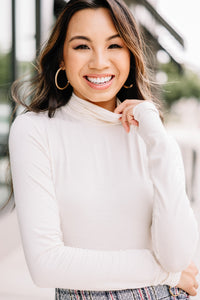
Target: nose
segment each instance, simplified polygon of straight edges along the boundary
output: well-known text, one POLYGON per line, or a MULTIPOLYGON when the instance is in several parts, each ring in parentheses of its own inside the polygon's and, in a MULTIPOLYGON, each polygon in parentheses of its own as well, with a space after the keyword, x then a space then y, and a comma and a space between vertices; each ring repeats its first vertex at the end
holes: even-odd
POLYGON ((110 63, 108 56, 105 52, 105 51, 98 49, 97 51, 93 51, 93 52, 90 58, 89 64, 89 68, 91 69, 102 70, 108 68, 110 63))

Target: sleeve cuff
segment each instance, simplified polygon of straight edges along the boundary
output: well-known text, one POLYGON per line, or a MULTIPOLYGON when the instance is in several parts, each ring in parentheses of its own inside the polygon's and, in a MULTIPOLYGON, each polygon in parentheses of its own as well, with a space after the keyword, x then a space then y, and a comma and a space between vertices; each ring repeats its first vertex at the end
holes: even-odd
POLYGON ((154 103, 146 100, 143 101, 145 102, 142 102, 134 107, 133 109, 133 113, 134 117, 137 121, 139 121, 143 112, 148 110, 152 111, 158 115, 159 115, 159 113, 154 103))
POLYGON ((178 273, 169 273, 169 275, 165 282, 165 284, 170 286, 173 287, 177 286, 180 280, 181 274, 181 272, 176 272, 178 273))
POLYGON ((159 143, 164 140, 166 135, 166 131, 160 118, 159 113, 154 103, 148 101, 144 101, 137 105, 133 108, 133 115, 135 119, 139 122, 139 127, 137 127, 137 131, 144 141, 146 145, 149 144, 154 144, 157 140, 159 143))

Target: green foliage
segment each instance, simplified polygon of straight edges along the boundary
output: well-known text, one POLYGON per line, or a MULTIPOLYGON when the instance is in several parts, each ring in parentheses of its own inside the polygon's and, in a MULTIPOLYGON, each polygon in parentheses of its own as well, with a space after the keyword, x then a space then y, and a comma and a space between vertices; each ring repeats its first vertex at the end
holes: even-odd
POLYGON ((0 54, 0 88, 3 89, 7 89, 11 82, 11 57, 10 53, 5 53, 7 54, 0 54))
POLYGON ((163 87, 163 97, 167 105, 169 106, 173 103, 181 98, 187 98, 194 97, 200 100, 200 79, 197 74, 191 71, 192 70, 185 69, 181 72, 179 68, 174 64, 171 61, 170 63, 161 65, 161 70, 165 72, 166 73, 168 77, 168 81, 163 87))
POLYGON ((9 90, 11 83, 11 54, 9 53, 4 54, 0 53, 0 102, 7 102, 8 100, 8 96, 9 90))

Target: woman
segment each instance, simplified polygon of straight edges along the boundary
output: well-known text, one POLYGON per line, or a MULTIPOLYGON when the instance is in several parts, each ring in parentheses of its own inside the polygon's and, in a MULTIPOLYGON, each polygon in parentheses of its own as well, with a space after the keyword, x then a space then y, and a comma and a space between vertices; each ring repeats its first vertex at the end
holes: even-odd
POLYGON ((51 36, 41 55, 31 103, 27 108, 28 112, 17 117, 10 131, 10 155, 15 199, 26 259, 33 280, 39 287, 56 287, 56 299, 113 299, 118 297, 122 299, 171 299, 173 294, 179 299, 188 299, 188 294, 195 295, 198 286, 195 277, 198 271, 191 261, 196 247, 198 237, 196 221, 185 192, 183 170, 179 150, 173 140, 169 138, 162 124, 156 107, 153 103, 144 63, 141 42, 136 25, 130 12, 122 0, 70 0, 58 20, 51 36))

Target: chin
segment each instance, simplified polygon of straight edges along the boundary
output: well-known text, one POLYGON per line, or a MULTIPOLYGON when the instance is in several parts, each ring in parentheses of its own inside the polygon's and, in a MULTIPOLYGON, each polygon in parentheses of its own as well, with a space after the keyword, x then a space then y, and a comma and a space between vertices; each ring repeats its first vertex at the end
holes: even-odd
POLYGON ((103 92, 105 93, 99 92, 101 93, 97 92, 93 92, 95 93, 91 93, 90 96, 89 94, 87 98, 92 102, 104 102, 108 101, 115 100, 117 93, 109 93, 103 92))

